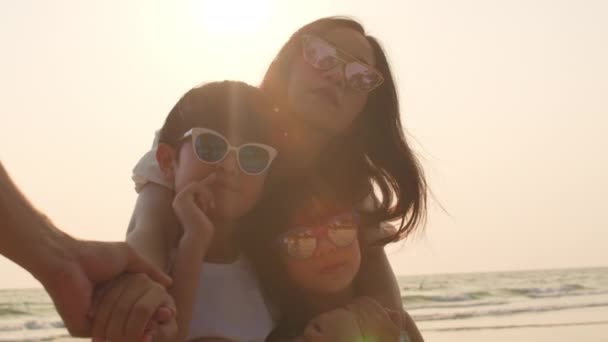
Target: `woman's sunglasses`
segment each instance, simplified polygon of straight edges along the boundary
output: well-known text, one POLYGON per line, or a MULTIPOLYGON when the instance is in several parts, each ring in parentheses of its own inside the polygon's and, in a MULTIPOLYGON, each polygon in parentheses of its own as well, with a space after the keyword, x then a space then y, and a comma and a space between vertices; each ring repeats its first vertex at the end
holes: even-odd
POLYGON ((384 80, 382 74, 370 65, 360 61, 354 57, 339 49, 328 42, 318 37, 311 35, 303 35, 303 54, 304 58, 310 65, 319 70, 326 71, 334 68, 339 64, 343 65, 346 84, 352 89, 361 92, 370 92, 382 84, 384 80))
POLYGON ((320 225, 306 226, 287 231, 279 236, 278 240, 284 254, 297 259, 305 259, 313 257, 316 252, 321 238, 325 238, 338 248, 343 248, 351 245, 357 237, 358 232, 359 218, 355 212, 344 214, 334 217, 320 225))
POLYGON ((261 174, 267 170, 278 153, 276 149, 268 145, 256 143, 246 143, 236 147, 232 146, 224 136, 214 130, 203 128, 193 128, 184 134, 183 138, 192 137, 193 148, 198 159, 204 163, 213 165, 222 162, 226 157, 230 151, 235 151, 239 167, 245 174, 252 175, 257 175, 261 174))

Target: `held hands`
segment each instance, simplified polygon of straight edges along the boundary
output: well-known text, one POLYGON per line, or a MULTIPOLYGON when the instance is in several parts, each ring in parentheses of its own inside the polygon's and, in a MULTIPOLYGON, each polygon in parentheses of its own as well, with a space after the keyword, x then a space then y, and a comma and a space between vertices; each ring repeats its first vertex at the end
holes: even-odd
POLYGON ((143 272, 166 287, 171 284, 171 279, 159 270, 143 260, 129 245, 123 242, 102 242, 77 240, 66 237, 58 242, 64 255, 62 261, 51 265, 45 268, 43 274, 38 275, 52 299, 70 334, 74 336, 91 336, 91 322, 87 315, 91 308, 93 294, 96 287, 126 272, 143 272))
POLYGON ((93 321, 93 328, 92 333, 93 341, 129 342, 138 341, 143 342, 171 340, 177 335, 176 308, 172 298, 167 292, 163 286, 157 283, 144 274, 126 274, 106 284, 103 288, 96 290, 93 308, 91 314, 93 321))

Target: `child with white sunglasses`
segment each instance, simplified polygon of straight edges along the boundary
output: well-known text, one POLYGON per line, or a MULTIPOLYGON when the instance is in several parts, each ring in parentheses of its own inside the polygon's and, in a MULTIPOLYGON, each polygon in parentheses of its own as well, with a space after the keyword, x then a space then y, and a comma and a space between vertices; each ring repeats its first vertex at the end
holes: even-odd
POLYGON ((269 168, 279 153, 274 145, 271 125, 262 113, 271 109, 258 89, 243 83, 226 81, 207 84, 189 91, 178 102, 169 114, 159 136, 156 158, 165 179, 177 191, 172 205, 182 227, 167 227, 165 232, 135 239, 147 245, 148 257, 165 263, 174 281, 169 291, 177 309, 177 333, 165 334, 155 326, 169 323, 155 315, 151 300, 143 300, 151 285, 138 275, 126 276, 108 285, 98 294, 99 302, 94 324, 93 336, 102 336, 111 341, 134 341, 143 336, 144 340, 158 339, 176 341, 210 338, 238 341, 263 341, 274 326, 274 320, 259 287, 254 272, 234 241, 234 233, 242 217, 251 210, 262 193, 269 168))

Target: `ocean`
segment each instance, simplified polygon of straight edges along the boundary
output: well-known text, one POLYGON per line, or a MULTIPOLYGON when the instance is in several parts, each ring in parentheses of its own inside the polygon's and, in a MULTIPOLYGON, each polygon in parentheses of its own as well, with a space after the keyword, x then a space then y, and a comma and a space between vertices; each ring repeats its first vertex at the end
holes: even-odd
MULTIPOLYGON (((404 305, 417 323, 427 341, 497 341, 501 340, 534 341, 608 341, 608 267, 580 269, 549 270, 409 276, 398 276, 404 305)), ((16 289, 12 290, 0 290, 0 341, 49 341, 64 340, 68 336, 46 293, 41 289, 16 289)))

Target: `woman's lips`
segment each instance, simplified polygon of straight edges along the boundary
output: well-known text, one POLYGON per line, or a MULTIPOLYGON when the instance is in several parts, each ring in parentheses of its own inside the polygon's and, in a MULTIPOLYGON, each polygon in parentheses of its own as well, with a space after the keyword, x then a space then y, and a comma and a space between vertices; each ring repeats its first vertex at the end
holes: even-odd
POLYGON ((312 91, 312 93, 318 97, 319 97, 324 101, 329 103, 335 106, 339 106, 339 101, 338 94, 334 91, 332 89, 326 88, 317 88, 312 91))

